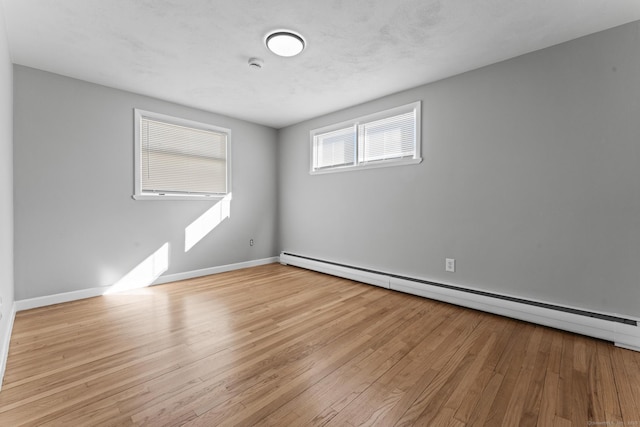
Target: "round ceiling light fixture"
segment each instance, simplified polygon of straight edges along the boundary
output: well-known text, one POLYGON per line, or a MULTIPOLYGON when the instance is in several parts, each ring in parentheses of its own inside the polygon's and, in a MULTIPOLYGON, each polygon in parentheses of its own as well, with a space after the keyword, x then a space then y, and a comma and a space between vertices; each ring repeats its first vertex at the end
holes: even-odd
POLYGON ((299 54, 305 49, 305 41, 302 36, 290 30, 279 30, 269 33, 264 41, 269 50, 277 55, 285 57, 291 57, 299 54))

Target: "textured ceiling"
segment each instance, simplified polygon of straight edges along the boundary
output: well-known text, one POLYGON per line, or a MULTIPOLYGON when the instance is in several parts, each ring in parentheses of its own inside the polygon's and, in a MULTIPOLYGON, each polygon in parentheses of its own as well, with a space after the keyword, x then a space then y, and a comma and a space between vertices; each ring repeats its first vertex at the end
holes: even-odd
POLYGON ((626 23, 640 19, 640 0, 226 0, 1 0, 6 20, 10 51, 15 63, 159 98, 279 128, 316 116, 626 23), (302 34, 308 42, 307 49, 297 58, 280 58, 266 50, 263 41, 269 31, 282 28, 292 29, 302 34), (265 66, 259 70, 248 67, 249 57, 262 57, 265 66))

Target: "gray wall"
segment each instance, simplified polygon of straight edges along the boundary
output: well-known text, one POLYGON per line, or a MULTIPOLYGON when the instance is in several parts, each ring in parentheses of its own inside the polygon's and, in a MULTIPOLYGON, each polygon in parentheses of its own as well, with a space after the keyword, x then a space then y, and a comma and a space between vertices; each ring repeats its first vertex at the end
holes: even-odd
POLYGON ((601 311, 640 317, 640 23, 635 22, 315 119, 279 131, 279 206, 281 250, 437 281, 601 311), (423 100, 423 163, 418 165, 309 176, 309 130, 417 100, 423 100), (445 256, 457 259, 457 272, 448 274, 444 271, 445 256))
POLYGON ((17 300, 114 284, 168 241, 170 246, 168 275, 269 257, 277 255, 276 131, 270 128, 21 66, 15 66, 14 124, 15 238, 15 291, 17 300), (134 154, 133 108, 142 109, 226 127, 232 130, 232 189, 231 216, 185 254, 185 228, 215 204, 207 201, 136 201, 132 199, 134 154), (249 247, 249 238, 255 239, 255 246, 249 247))
MULTIPOLYGON (((6 36, 6 29, 1 4, 0 7, 0 296, 2 300, 0 326, 0 339, 4 338, 14 299, 13 268, 13 161, 12 155, 13 145, 13 74, 6 36)), ((4 354, 1 348, 0 355, 4 354)))

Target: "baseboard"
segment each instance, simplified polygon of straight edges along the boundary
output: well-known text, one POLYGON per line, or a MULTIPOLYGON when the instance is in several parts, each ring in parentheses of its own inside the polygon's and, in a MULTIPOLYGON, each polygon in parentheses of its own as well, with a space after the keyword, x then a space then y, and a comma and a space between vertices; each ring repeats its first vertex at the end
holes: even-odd
MULTIPOLYGON (((101 296, 110 289, 109 285, 104 287, 98 287, 63 293, 15 301, 15 311, 22 311, 67 302, 94 297, 101 296)), ((176 281, 209 275, 278 262, 279 257, 271 257, 262 259, 243 262, 208 268, 159 276, 150 286, 158 285, 176 281)))
POLYGON ((1 332, 0 341, 1 345, 0 350, 0 389, 1 391, 4 376, 6 368, 12 331, 16 312, 16 306, 15 302, 12 306, 6 326, 1 332))
POLYGON ((156 285, 203 276, 215 274, 247 268, 279 262, 279 257, 271 257, 262 259, 243 262, 208 268, 173 274, 160 276, 152 285, 156 285))
POLYGON ((287 264, 390 289, 504 316, 580 334, 613 342, 616 346, 640 352, 640 319, 608 313, 597 313, 574 307, 568 307, 541 301, 535 301, 509 296, 503 296, 456 286, 452 284, 443 284, 418 278, 409 278, 396 274, 368 269, 283 252, 280 257, 281 264, 287 264))
POLYGON ((364 269, 356 269, 335 263, 322 262, 304 257, 296 256, 292 256, 283 252, 280 256, 280 263, 287 265, 288 264, 307 269, 332 275, 364 283, 390 289, 390 277, 376 272, 368 271, 364 269))
POLYGON ((104 294, 108 287, 97 287, 95 288, 90 288, 81 290, 62 293, 27 299, 15 301, 17 312, 51 305, 100 296, 104 294))

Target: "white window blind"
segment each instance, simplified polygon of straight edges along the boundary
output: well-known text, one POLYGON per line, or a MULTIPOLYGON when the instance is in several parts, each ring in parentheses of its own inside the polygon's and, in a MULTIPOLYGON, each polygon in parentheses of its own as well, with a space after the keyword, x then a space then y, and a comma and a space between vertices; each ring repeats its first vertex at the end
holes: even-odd
POLYGON ((416 140, 415 135, 415 123, 416 119, 415 110, 410 112, 387 118, 359 125, 360 162, 367 162, 408 157, 414 157, 416 140))
POLYGON ((392 166, 403 164, 420 163, 420 102, 395 108, 349 121, 311 131, 311 173, 320 173, 369 167, 392 166))
POLYGON ((199 196, 226 195, 229 190, 229 161, 228 157, 230 130, 208 125, 136 110, 137 130, 137 148, 138 170, 136 186, 136 195, 178 195, 199 196))
POLYGON ((315 152, 314 159, 314 169, 320 169, 330 167, 337 167, 355 164, 356 142, 356 131, 354 126, 340 129, 315 136, 314 145, 315 152))

